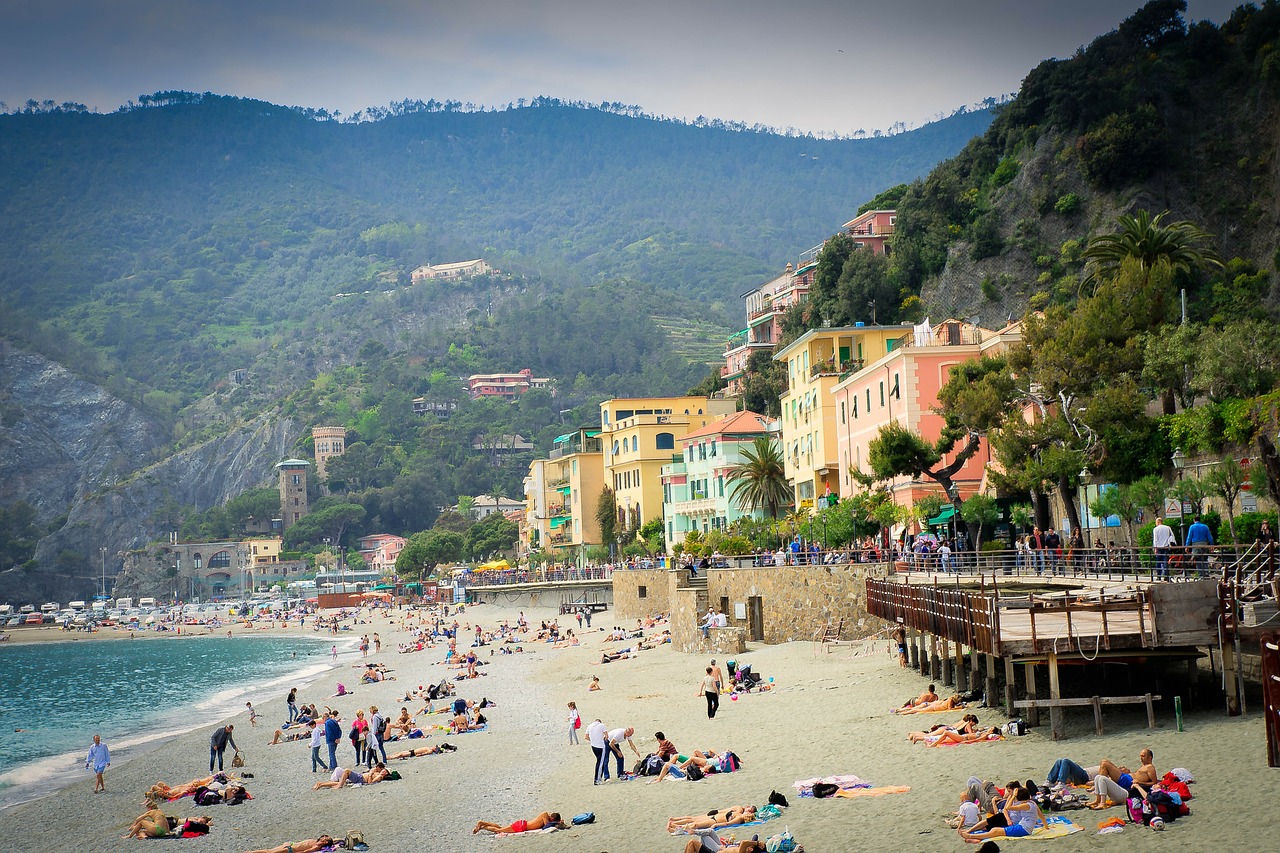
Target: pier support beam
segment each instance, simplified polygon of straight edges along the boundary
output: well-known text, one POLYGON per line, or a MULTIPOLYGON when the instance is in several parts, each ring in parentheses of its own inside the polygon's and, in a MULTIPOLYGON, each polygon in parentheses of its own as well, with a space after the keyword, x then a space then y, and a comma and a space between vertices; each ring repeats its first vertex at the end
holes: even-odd
MULTIPOLYGON (((938 652, 939 646, 938 636, 930 634, 930 641, 931 648, 930 653, 930 662, 931 678, 935 683, 940 679, 942 670, 938 652)), ((945 640, 943 644, 945 648, 945 640)))
MULTIPOLYGON (((1035 663, 1028 663, 1024 665, 1027 697, 1030 701, 1038 698, 1037 691, 1035 668, 1035 663)), ((1028 709, 1027 722, 1029 726, 1040 726, 1039 708, 1034 707, 1028 709)))
MULTIPOLYGON (((1058 663, 1056 652, 1050 652, 1048 658, 1050 698, 1056 700, 1061 698, 1058 663)), ((1061 740, 1065 737, 1063 722, 1063 709, 1056 705, 1050 708, 1050 723, 1053 740, 1061 740)))
POLYGON ((941 666, 941 679, 943 684, 948 687, 952 687, 955 682, 953 675, 953 662, 951 654, 949 652, 949 643, 945 640, 942 641, 941 666))
POLYGON ((919 633, 914 629, 909 629, 908 634, 908 643, 909 659, 910 668, 914 669, 918 669, 919 665, 919 633))
POLYGON ((1240 698, 1236 673, 1238 664, 1233 647, 1230 643, 1224 643, 1221 649, 1223 674, 1225 681, 1227 713, 1231 716, 1237 716, 1241 714, 1240 698))
POLYGON ((958 642, 954 644, 954 663, 957 692, 964 693, 969 690, 969 680, 965 669, 962 645, 958 642))
POLYGON ((928 648, 924 635, 922 634, 920 640, 919 663, 919 673, 926 678, 930 677, 929 655, 928 648))
POLYGON ((995 656, 990 654, 986 654, 985 682, 984 686, 985 696, 985 701, 989 707, 993 707, 999 702, 998 691, 998 684, 996 673, 997 660, 995 656))
POLYGON ((1016 699, 1016 690, 1015 667, 1011 656, 1005 656, 1004 661, 1005 687, 1004 693, 1005 695, 1005 707, 1007 716, 1011 718, 1017 716, 1014 706, 1014 702, 1016 699))

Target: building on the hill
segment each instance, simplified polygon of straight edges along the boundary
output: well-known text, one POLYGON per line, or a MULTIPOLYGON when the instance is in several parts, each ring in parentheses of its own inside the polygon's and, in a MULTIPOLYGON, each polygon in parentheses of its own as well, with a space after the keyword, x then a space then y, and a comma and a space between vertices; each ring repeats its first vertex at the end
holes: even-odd
MULTIPOLYGON (((478 521, 496 513, 505 513, 515 511, 520 511, 525 508, 525 504, 519 500, 486 494, 473 497, 470 513, 472 518, 478 521)), ((453 507, 453 511, 460 511, 457 507, 453 507)))
MULTIPOLYGON (((752 448, 756 438, 773 436, 769 419, 745 410, 717 420, 704 427, 691 431, 679 440, 681 454, 662 467, 663 507, 668 554, 676 544, 682 543, 691 529, 706 533, 714 530, 723 531, 737 519, 746 516, 766 518, 765 510, 743 511, 734 497, 734 484, 728 474, 745 459, 741 451, 752 448)), ((789 507, 780 507, 782 513, 789 507)))
POLYGON ((423 397, 413 398, 412 402, 414 415, 423 416, 429 414, 434 414, 441 419, 447 419, 457 408, 457 401, 433 401, 423 397))
POLYGON ((486 274, 495 271, 482 258, 467 261, 433 265, 429 264, 421 266, 413 270, 411 274, 411 282, 415 284, 429 280, 452 279, 458 279, 486 274))
POLYGON ((321 480, 327 478, 327 463, 330 458, 343 455, 345 451, 346 428, 338 426, 312 427, 312 434, 317 473, 321 480))
POLYGON ((662 518, 662 467, 672 462, 679 453, 677 442, 689 433, 736 411, 734 400, 703 397, 612 398, 601 404, 601 438, 603 454, 604 481, 614 492, 620 526, 662 518))
POLYGON ((284 460, 275 466, 279 474, 279 486, 281 505, 282 530, 286 530, 309 512, 307 488, 307 471, 311 463, 306 460, 293 458, 284 460))
POLYGON ((853 326, 810 330, 775 354, 773 359, 786 365, 788 390, 781 397, 781 434, 788 481, 792 484, 797 510, 810 512, 818 508, 817 499, 830 495, 840 495, 842 479, 836 437, 836 405, 831 393, 836 384, 892 351, 902 337, 911 334, 911 325, 873 326, 858 323, 853 326))
POLYGON ((843 225, 843 232, 854 240, 856 246, 868 249, 876 255, 888 255, 892 253, 892 240, 896 222, 896 210, 868 210, 843 225))
POLYGON ((742 393, 742 382, 748 360, 753 352, 760 350, 771 352, 781 337, 782 318, 788 308, 806 298, 813 281, 820 246, 803 253, 795 265, 789 262, 782 274, 743 294, 747 316, 747 328, 733 334, 726 343, 725 365, 721 370, 721 376, 726 382, 725 396, 736 397, 742 393))
POLYGON ((466 381, 468 392, 473 399, 484 397, 495 397, 514 399, 524 393, 535 388, 548 388, 552 383, 553 379, 533 377, 531 370, 527 368, 515 373, 477 374, 469 376, 466 381))

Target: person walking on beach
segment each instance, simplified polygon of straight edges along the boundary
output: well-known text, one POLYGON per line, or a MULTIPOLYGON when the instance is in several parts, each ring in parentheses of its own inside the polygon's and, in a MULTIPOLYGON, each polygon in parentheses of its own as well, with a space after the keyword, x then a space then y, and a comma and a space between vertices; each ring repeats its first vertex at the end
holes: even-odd
POLYGON ((711 673, 715 679, 716 683, 717 692, 723 692, 724 679, 722 671, 715 659, 711 659, 710 663, 711 669, 711 673))
POLYGON ((336 646, 337 645, 333 645, 331 651, 332 660, 337 661, 338 652, 336 646))
POLYGON ((85 765, 86 769, 92 769, 96 776, 94 793, 105 792, 104 772, 111 762, 108 747, 101 742, 100 736, 95 734, 93 738, 93 742, 88 751, 85 765))
POLYGON ((286 699, 287 707, 287 722, 291 723, 298 717, 298 710, 296 702, 297 687, 291 689, 286 699))
POLYGON ((315 773, 318 766, 327 771, 331 768, 320 757, 320 750, 324 743, 325 729, 317 724, 316 720, 311 720, 309 724, 311 754, 312 762, 311 772, 315 773))
POLYGON ((704 678, 702 679, 698 695, 705 696, 707 705, 707 719, 714 719, 719 705, 719 685, 714 676, 712 666, 707 666, 704 678))
POLYGON ((252 705, 251 702, 247 701, 245 706, 248 708, 249 718, 252 727, 256 727, 256 721, 258 716, 256 711, 252 705))
POLYGON ((337 745, 342 737, 342 728, 336 717, 335 711, 326 715, 324 727, 324 738, 327 746, 329 761, 328 770, 337 767, 336 760, 336 753, 337 745))
POLYGON ((215 729, 210 742, 210 773, 214 770, 215 759, 218 771, 223 771, 223 755, 228 742, 237 753, 238 749, 232 734, 234 727, 231 723, 215 729))
POLYGON ((577 731, 581 726, 581 719, 575 702, 571 701, 568 704, 568 709, 569 741, 570 745, 577 745, 579 742, 577 731))

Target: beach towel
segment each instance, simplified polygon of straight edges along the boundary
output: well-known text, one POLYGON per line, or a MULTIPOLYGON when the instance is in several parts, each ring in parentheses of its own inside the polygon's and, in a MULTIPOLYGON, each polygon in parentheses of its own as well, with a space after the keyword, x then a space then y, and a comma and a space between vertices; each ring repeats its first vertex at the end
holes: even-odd
POLYGON ((559 827, 551 825, 538 830, 527 830, 523 832, 515 833, 517 832, 498 833, 494 834, 495 838, 516 837, 527 836, 537 834, 545 834, 558 831, 559 827))
MULTIPOLYGON (((736 824, 728 824, 712 827, 712 830, 726 829, 759 825, 775 819, 781 815, 781 811, 777 806, 768 805, 757 808, 756 819, 752 821, 736 824)), ((674 836, 693 835, 699 834, 700 830, 691 831, 679 828, 669 833, 674 836)))
MULTIPOLYGON (((1072 834, 1083 831, 1083 827, 1062 815, 1046 815, 1044 826, 1035 829, 1030 836, 1024 837, 1031 840, 1047 840, 1059 838, 1072 834)), ((1007 840, 1011 841, 1020 839, 1014 837, 1001 838, 1001 841, 1007 840)))
POLYGON ((883 786, 868 788, 844 788, 837 790, 833 796, 845 798, 872 797, 894 794, 906 793, 911 791, 910 786, 883 786))
POLYGON ((793 787, 797 789, 801 797, 813 797, 813 786, 818 783, 835 784, 838 789, 873 788, 871 783, 851 774, 840 774, 803 780, 799 780, 793 783, 793 787))

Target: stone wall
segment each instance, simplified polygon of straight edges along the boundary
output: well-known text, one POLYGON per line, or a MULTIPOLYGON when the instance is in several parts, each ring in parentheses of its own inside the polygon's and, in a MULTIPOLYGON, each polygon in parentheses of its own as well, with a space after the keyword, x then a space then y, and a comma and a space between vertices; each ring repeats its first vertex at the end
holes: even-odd
POLYGON ((688 571, 683 569, 638 569, 615 571, 612 578, 614 608, 619 618, 627 620, 641 618, 660 613, 669 613, 672 609, 674 592, 688 581, 688 571), (643 587, 644 597, 640 595, 643 587))
POLYGON ((723 599, 728 599, 729 625, 747 628, 747 639, 751 640, 749 620, 751 597, 760 597, 763 619, 763 642, 770 644, 798 640, 812 640, 830 622, 845 620, 840 639, 850 639, 871 634, 881 629, 886 623, 866 613, 866 577, 887 577, 888 567, 883 564, 847 564, 828 566, 801 566, 742 569, 714 569, 710 571, 708 588, 710 604, 719 611, 723 599))

